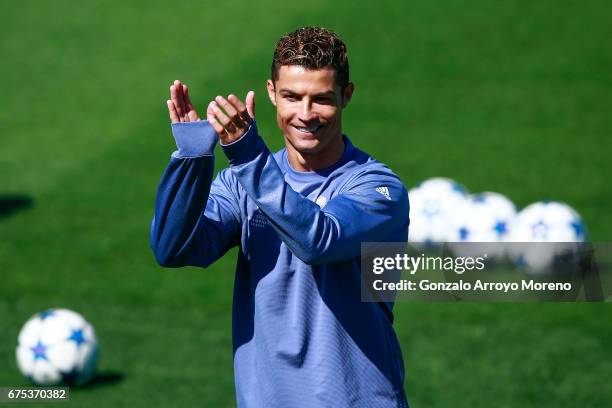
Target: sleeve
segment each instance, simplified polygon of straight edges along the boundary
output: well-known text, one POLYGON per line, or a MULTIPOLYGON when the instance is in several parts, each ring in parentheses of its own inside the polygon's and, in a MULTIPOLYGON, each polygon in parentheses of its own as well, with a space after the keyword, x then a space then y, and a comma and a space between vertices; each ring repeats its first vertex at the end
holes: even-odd
POLYGON ((401 181, 388 169, 382 165, 374 169, 355 176, 346 190, 328 202, 323 209, 291 188, 284 180, 283 175, 274 158, 257 132, 256 125, 254 121, 248 132, 241 139, 222 147, 230 162, 232 172, 251 199, 253 199, 278 233, 283 241, 296 256, 304 262, 311 265, 333 262, 359 256, 362 242, 387 241, 407 241, 409 220, 408 195, 401 181))
POLYGON ((225 170, 220 172, 215 180, 211 183, 214 166, 214 157, 213 152, 217 139, 215 131, 207 121, 174 123, 172 129, 178 149, 172 155, 158 188, 155 205, 155 214, 152 221, 150 235, 150 244, 158 263, 165 267, 199 266, 206 267, 217 259, 239 242, 240 219, 237 201, 230 187, 229 172, 225 170))

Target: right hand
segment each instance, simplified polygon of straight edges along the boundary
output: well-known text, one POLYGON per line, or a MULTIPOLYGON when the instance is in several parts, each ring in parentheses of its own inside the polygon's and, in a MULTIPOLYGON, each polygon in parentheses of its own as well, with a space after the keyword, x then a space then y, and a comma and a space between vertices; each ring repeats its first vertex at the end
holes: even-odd
POLYGON ((254 99, 255 95, 254 91, 248 91, 244 104, 239 98, 232 94, 226 99, 221 96, 217 96, 208 106, 207 113, 207 119, 217 133, 222 144, 229 144, 239 139, 246 133, 255 117, 255 112, 254 99))
POLYGON ((179 80, 175 80, 173 84, 170 88, 170 93, 171 99, 166 101, 171 121, 171 123, 186 122, 193 122, 201 120, 190 100, 187 86, 179 80))

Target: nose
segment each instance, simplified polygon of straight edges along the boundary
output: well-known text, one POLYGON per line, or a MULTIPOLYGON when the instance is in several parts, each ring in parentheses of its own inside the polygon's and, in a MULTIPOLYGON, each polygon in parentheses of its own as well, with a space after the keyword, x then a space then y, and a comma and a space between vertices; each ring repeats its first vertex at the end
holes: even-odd
POLYGON ((308 122, 314 119, 315 118, 315 114, 312 109, 312 105, 311 101, 305 98, 302 103, 302 105, 300 111, 299 119, 304 122, 308 122))

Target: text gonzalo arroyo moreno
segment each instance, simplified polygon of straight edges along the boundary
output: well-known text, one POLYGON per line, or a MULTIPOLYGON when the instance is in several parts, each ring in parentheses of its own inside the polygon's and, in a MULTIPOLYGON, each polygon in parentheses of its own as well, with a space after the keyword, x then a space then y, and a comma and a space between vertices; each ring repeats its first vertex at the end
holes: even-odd
POLYGON ((448 282, 433 281, 421 278, 413 280, 409 279, 402 279, 391 281, 384 281, 382 274, 387 271, 409 272, 412 277, 419 271, 430 271, 453 272, 458 275, 462 275, 467 271, 484 271, 487 254, 480 257, 454 257, 426 256, 422 254, 417 257, 412 257, 406 254, 396 254, 395 256, 381 257, 373 257, 372 262, 372 273, 382 278, 372 280, 372 290, 377 291, 493 291, 506 293, 513 291, 572 291, 572 284, 568 282, 541 282, 530 279, 521 279, 520 281, 504 282, 497 281, 493 282, 480 279, 468 280, 461 279, 456 281, 448 282))

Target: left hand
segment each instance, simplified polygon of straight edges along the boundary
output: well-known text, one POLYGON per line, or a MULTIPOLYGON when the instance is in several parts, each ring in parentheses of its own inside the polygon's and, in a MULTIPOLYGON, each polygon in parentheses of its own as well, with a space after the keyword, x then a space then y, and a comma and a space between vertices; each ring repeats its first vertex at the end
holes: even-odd
POLYGON ((246 103, 243 103, 239 98, 232 94, 226 99, 221 96, 217 96, 214 101, 210 102, 207 109, 207 120, 213 126, 219 137, 222 144, 228 144, 241 138, 247 131, 255 117, 254 98, 254 91, 249 91, 246 96, 246 103))

